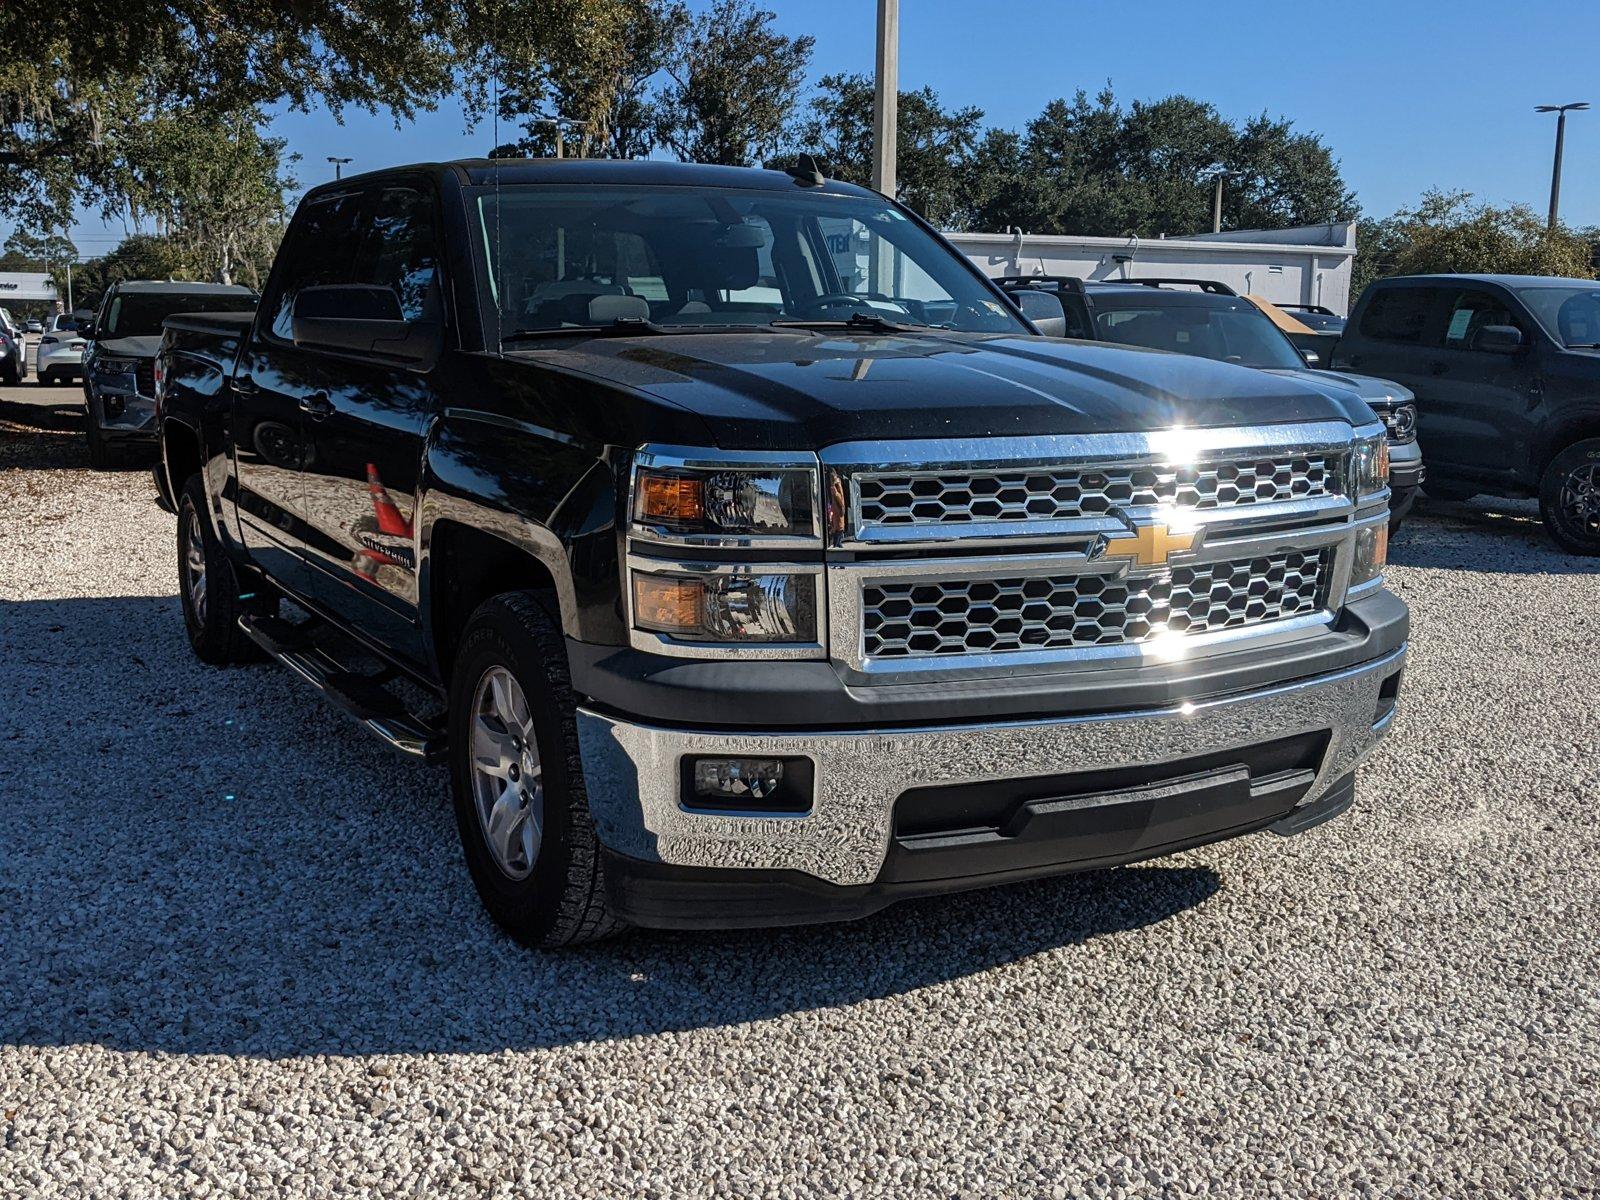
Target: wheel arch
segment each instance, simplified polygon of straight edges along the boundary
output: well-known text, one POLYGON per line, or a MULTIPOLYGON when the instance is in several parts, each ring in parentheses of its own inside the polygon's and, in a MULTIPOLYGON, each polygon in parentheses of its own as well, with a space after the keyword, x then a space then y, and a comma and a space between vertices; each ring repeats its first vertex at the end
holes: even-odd
POLYGON ((1556 426, 1543 440, 1537 466, 1540 480, 1553 460, 1564 451, 1579 442, 1586 440, 1600 438, 1600 405, 1593 410, 1568 418, 1556 426))
POLYGON ((441 683, 448 683, 464 627, 472 612, 489 597, 511 591, 530 591, 569 637, 577 625, 577 604, 563 549, 551 531, 510 515, 489 510, 473 502, 457 500, 446 505, 433 498, 424 505, 426 516, 418 583, 426 631, 441 683))
POLYGON ((163 466, 167 476, 168 491, 176 503, 189 476, 202 472, 205 462, 199 431, 189 425, 169 418, 161 421, 160 440, 163 466))

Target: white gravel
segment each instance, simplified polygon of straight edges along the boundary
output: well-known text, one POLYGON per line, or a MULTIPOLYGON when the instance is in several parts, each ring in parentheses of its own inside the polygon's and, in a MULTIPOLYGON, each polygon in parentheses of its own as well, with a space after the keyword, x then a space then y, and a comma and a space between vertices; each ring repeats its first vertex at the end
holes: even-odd
POLYGON ((1600 978, 1595 931, 1600 912, 1600 563, 1559 556, 1522 506, 1453 508, 1411 524, 1394 545, 1393 585, 1414 605, 1413 661, 1395 734, 1364 771, 1354 812, 1292 841, 1262 835, 1137 868, 899 906, 860 924, 793 931, 632 937, 584 952, 545 956, 516 949, 482 916, 459 859, 440 772, 406 766, 271 667, 211 671, 188 654, 173 593, 172 525, 139 472, 89 473, 77 442, 29 428, 49 421, 14 404, 24 391, 0 398, 0 1196, 912 1196, 1597 1196, 1600 978))

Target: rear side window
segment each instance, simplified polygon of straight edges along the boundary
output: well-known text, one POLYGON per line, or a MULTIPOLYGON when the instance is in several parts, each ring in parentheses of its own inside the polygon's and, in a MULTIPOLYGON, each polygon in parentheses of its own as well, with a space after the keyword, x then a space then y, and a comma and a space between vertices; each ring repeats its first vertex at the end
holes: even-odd
POLYGON ((1376 288, 1362 315, 1359 330, 1361 336, 1380 341, 1408 344, 1422 344, 1427 331, 1428 319, 1440 294, 1439 289, 1407 287, 1376 288))
POLYGON ((303 287, 357 282, 355 271, 357 251, 362 243, 364 196, 357 192, 323 198, 303 207, 296 216, 278 256, 277 269, 261 305, 269 317, 272 336, 284 341, 292 340, 291 311, 295 297, 303 287))

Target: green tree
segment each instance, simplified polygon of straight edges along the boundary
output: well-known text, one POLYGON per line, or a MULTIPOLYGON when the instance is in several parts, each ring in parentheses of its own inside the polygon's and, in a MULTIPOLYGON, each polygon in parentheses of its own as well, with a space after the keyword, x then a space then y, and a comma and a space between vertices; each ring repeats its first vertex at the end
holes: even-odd
POLYGON ((771 29, 774 13, 756 9, 746 0, 720 0, 689 23, 665 63, 667 81, 654 100, 655 139, 684 161, 749 166, 774 153, 795 106, 815 39, 808 36, 790 38, 771 29))
POLYGON ((126 238, 108 254, 82 263, 74 270, 75 302, 79 308, 95 308, 107 288, 113 283, 133 279, 195 279, 199 277, 189 264, 185 248, 169 237, 149 234, 134 234, 126 238))
MULTIPOLYGON (((959 228, 969 216, 968 198, 974 158, 982 132, 983 110, 973 107, 946 110, 934 89, 927 87, 898 95, 896 176, 898 197, 937 226, 959 228)), ((873 80, 861 74, 824 75, 805 115, 795 125, 789 135, 792 153, 808 152, 819 156, 832 176, 869 186, 872 177, 873 80)))
POLYGON ((1240 126, 1226 119, 1210 104, 1182 95, 1121 106, 1109 85, 1092 98, 1081 89, 1071 101, 1052 101, 1020 134, 993 130, 978 145, 969 189, 972 227, 996 230, 1011 226, 1037 233, 1074 233, 1109 236, 1179 234, 1209 229, 1212 189, 1209 174, 1219 167, 1234 173, 1224 192, 1224 227, 1253 228, 1354 219, 1357 207, 1330 151, 1315 135, 1294 132, 1291 122, 1262 115, 1240 126))
POLYGON ((568 134, 569 152, 584 157, 636 158, 646 156, 655 144, 647 90, 648 81, 660 71, 690 22, 687 7, 674 0, 555 0, 545 7, 560 11, 559 36, 528 61, 508 62, 497 104, 500 119, 522 125, 522 138, 497 148, 497 153, 548 157, 554 150, 554 132, 546 122, 560 117, 577 123, 568 134))
POLYGON ((1549 230, 1546 218, 1522 203, 1502 207, 1476 202, 1469 192, 1426 191, 1419 203, 1388 218, 1366 223, 1358 230, 1358 252, 1353 271, 1352 290, 1357 294, 1375 278, 1391 275, 1431 273, 1500 273, 1595 278, 1591 235, 1562 226, 1549 230))

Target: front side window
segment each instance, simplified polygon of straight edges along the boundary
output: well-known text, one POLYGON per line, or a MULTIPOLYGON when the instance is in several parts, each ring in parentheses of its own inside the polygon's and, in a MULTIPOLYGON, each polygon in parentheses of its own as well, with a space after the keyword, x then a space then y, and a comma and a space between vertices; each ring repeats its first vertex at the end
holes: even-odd
POLYGON ((1149 304, 1136 307, 1123 307, 1095 312, 1096 325, 1102 340, 1193 355, 1261 369, 1305 369, 1305 362, 1285 337, 1255 306, 1232 308, 1192 304, 1149 304))
POLYGON ((391 289, 395 293, 403 319, 412 323, 437 314, 435 283, 438 267, 431 198, 414 188, 389 186, 373 194, 370 216, 363 222, 363 241, 353 269, 353 282, 391 289))
POLYGON ((983 332, 1027 332, 1020 319, 977 278, 955 252, 883 200, 816 193, 769 192, 727 188, 516 185, 475 189, 469 200, 489 280, 490 301, 501 317, 501 337, 638 320, 661 328, 766 327, 773 323, 844 321, 860 313, 901 324, 983 332))
POLYGON ((1479 290, 1462 290, 1453 297, 1443 337, 1444 348, 1462 350, 1475 350, 1477 336, 1482 329, 1492 326, 1519 326, 1505 300, 1491 293, 1479 290))
POLYGON ((1439 289, 1412 287, 1390 287, 1376 290, 1365 307, 1359 327, 1361 336, 1375 340, 1405 344, 1422 344, 1427 331, 1428 319, 1439 296, 1439 289))
POLYGON ((274 274, 264 305, 269 316, 272 335, 283 342, 292 340, 291 312, 296 295, 304 287, 355 283, 356 254, 363 234, 363 195, 355 191, 322 198, 302 206, 295 218, 276 260, 274 274))

